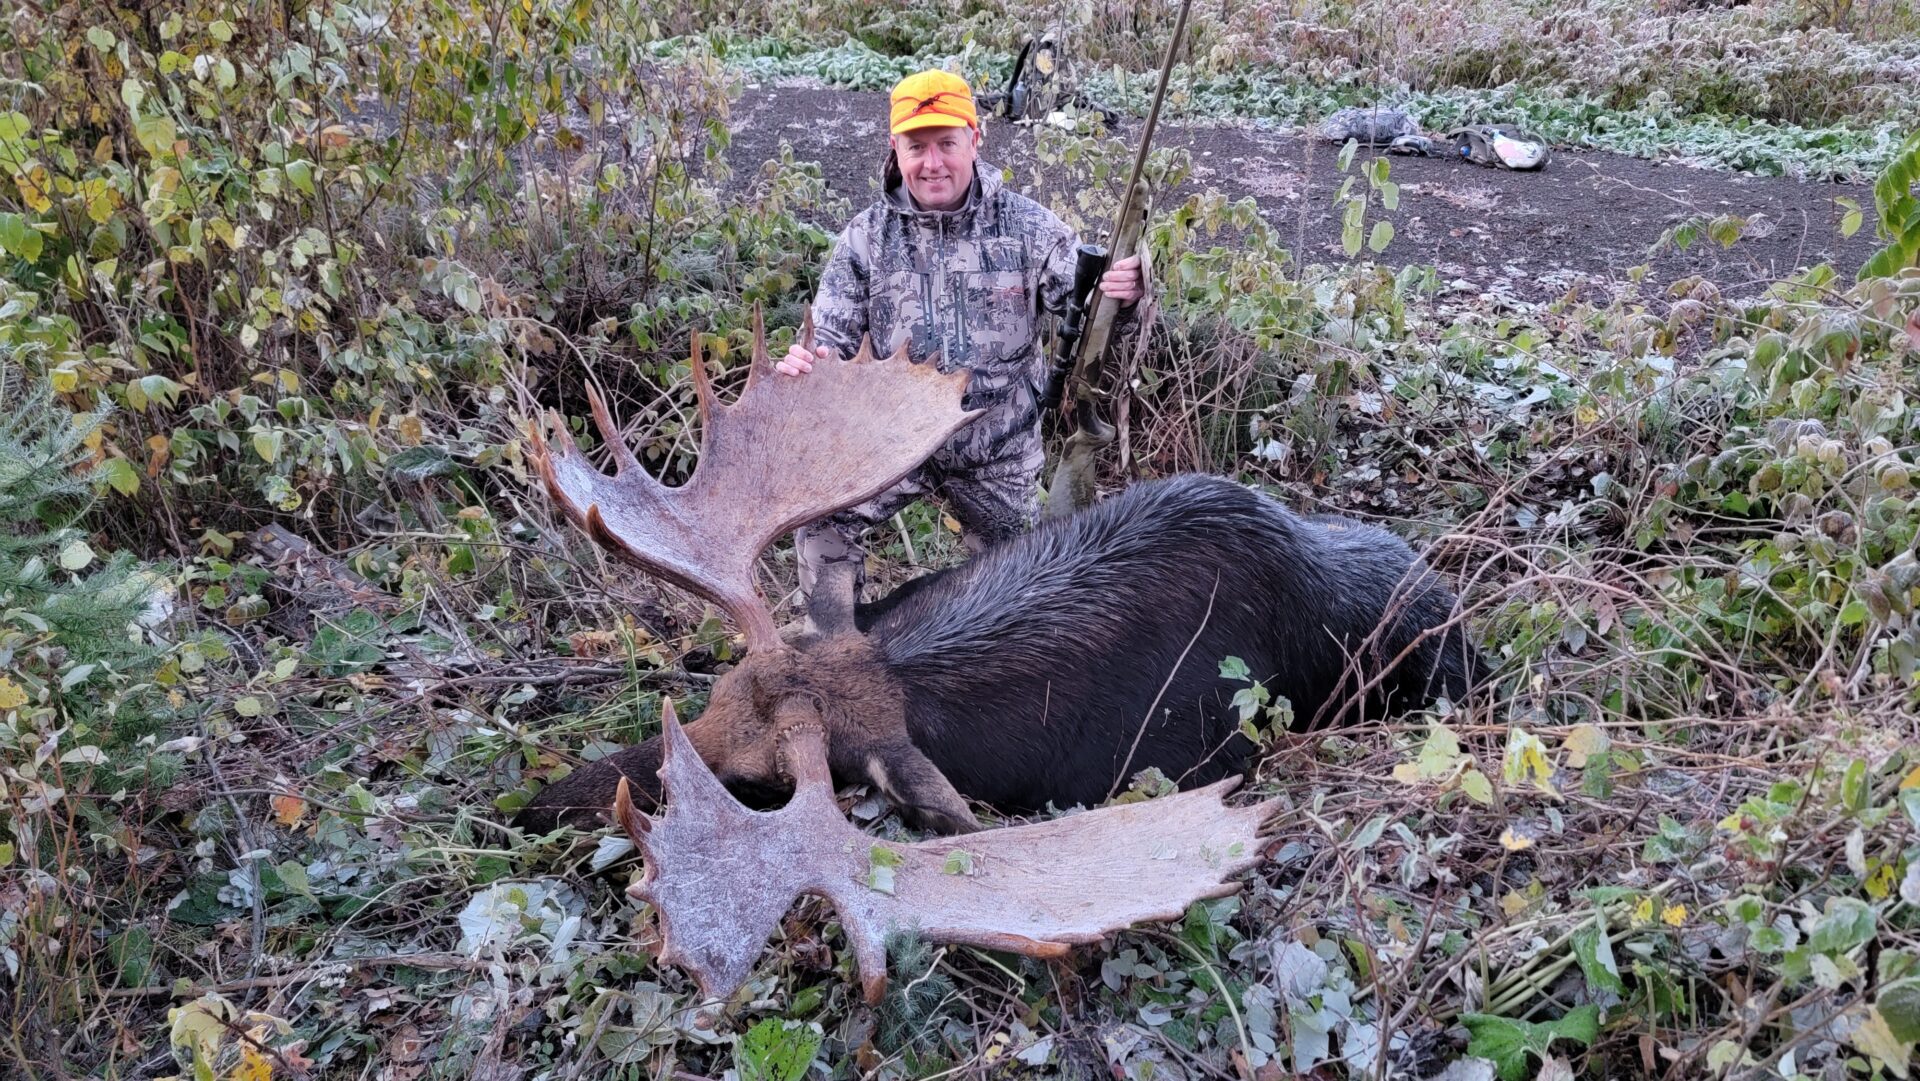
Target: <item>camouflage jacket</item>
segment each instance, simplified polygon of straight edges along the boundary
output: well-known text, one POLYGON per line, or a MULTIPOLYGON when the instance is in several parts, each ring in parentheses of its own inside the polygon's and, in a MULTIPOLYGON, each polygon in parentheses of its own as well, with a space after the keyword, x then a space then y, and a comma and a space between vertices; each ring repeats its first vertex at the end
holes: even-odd
POLYGON ((965 405, 989 410, 960 433, 948 450, 955 464, 979 464, 1010 435, 1033 427, 1047 360, 1040 342, 1040 312, 1063 313, 1071 291, 1077 238, 1052 211, 1002 186, 998 168, 978 161, 966 203, 951 212, 916 209, 902 182, 893 181, 880 202, 854 217, 835 242, 813 309, 817 340, 845 358, 856 352, 862 335, 871 334, 875 351, 883 356, 904 343, 913 361, 933 358, 942 372, 964 367, 973 370, 965 405))

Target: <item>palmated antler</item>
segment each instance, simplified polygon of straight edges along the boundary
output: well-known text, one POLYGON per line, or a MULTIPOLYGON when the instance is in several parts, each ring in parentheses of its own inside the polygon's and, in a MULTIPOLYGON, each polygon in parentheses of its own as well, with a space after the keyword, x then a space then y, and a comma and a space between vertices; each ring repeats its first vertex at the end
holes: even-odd
MULTIPOLYGON (((698 463, 685 485, 670 489, 648 474, 628 448, 600 393, 588 387, 592 413, 616 465, 611 478, 589 464, 557 416, 548 413, 551 442, 535 426, 531 453, 554 500, 601 544, 653 572, 718 603, 735 621, 754 650, 779 645, 770 611, 753 583, 753 565, 768 543, 801 525, 878 495, 917 467, 974 416, 960 405, 969 374, 964 368, 949 374, 908 360, 904 348, 877 360, 867 339, 851 361, 818 361, 808 375, 762 380, 770 364, 758 311, 747 386, 733 404, 716 402, 695 335, 691 364, 703 429, 698 463)), ((800 339, 811 347, 812 324, 809 312, 800 339)))
POLYGON ((1239 887, 1229 879, 1261 858, 1256 832, 1273 810, 1273 801, 1232 809, 1222 801, 1238 779, 1150 801, 1095 810, 1043 822, 909 844, 881 842, 850 825, 836 805, 818 716, 777 718, 796 792, 786 807, 761 813, 738 804, 706 767, 664 702, 663 814, 655 817, 636 812, 621 781, 614 812, 644 854, 646 873, 628 892, 656 907, 663 930, 661 960, 689 970, 708 999, 724 1001, 745 982, 779 919, 802 892, 823 896, 836 908, 857 959, 867 1000, 876 1003, 886 987, 885 938, 893 930, 915 932, 925 940, 1049 957, 1140 922, 1176 919, 1196 900, 1226 895, 1239 887))

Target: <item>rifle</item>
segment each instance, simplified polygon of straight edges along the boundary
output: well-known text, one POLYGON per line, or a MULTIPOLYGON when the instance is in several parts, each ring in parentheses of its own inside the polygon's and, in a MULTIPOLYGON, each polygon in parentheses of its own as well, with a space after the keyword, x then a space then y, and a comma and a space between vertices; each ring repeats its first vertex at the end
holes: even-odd
POLYGON ((1145 169, 1176 55, 1182 41, 1191 1, 1182 0, 1120 205, 1105 246, 1081 245, 1077 252, 1074 291, 1062 323, 1042 405, 1047 410, 1059 404, 1071 372, 1075 432, 1068 438, 1050 484, 1046 516, 1052 519, 1091 504, 1094 488, 1094 453, 1114 441, 1115 430, 1100 414, 1099 402, 1105 355, 1120 304, 1100 291, 1097 280, 1110 264, 1136 253, 1152 195, 1145 169))

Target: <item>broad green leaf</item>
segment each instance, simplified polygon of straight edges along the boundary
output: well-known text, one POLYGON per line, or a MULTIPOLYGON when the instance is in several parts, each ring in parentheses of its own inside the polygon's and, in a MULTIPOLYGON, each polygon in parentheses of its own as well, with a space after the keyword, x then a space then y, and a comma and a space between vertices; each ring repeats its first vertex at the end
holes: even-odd
POLYGON ((284 168, 286 175, 295 188, 305 194, 311 196, 315 194, 314 179, 314 167, 311 161, 304 159, 297 159, 288 162, 284 168))
POLYGON ((1451 772, 1464 759, 1456 734, 1443 724, 1434 724, 1415 761, 1396 766, 1392 774, 1396 780, 1410 784, 1441 778, 1451 772))
POLYGON ((1227 656, 1221 663, 1219 667, 1219 678, 1244 682, 1250 680, 1251 676, 1250 670, 1242 658, 1235 656, 1227 656))
POLYGON ((1865 943, 1874 936, 1877 925, 1877 917, 1872 907, 1856 898, 1837 897, 1829 899, 1822 915, 1816 919, 1809 931, 1808 948, 1815 953, 1843 954, 1865 943))
POLYGON ((1840 227, 1842 238, 1850 238, 1856 234, 1863 225, 1864 217, 1861 207, 1856 200, 1848 197, 1839 197, 1834 201, 1845 211, 1840 227))
POLYGON ((31 121, 26 115, 18 112, 0 112, 0 145, 24 139, 31 131, 31 121))
POLYGON ((1388 181, 1380 184, 1379 189, 1383 208, 1389 211, 1397 210, 1399 203, 1399 186, 1395 183, 1388 181))
POLYGON ((1890 1031, 1897 1039, 1908 1042, 1920 1041, 1920 977, 1909 977, 1884 985, 1879 993, 1876 1004, 1890 1031))
POLYGON ((170 118, 163 116, 146 116, 136 122, 136 138, 151 156, 162 157, 171 154, 177 135, 177 127, 170 118))
POLYGON ((86 39, 93 47, 102 52, 108 52, 114 49, 117 42, 115 35, 104 27, 92 26, 86 32, 86 39))
POLYGON ((108 957, 118 973, 120 986, 132 988, 144 986, 152 971, 153 936, 145 927, 133 926, 108 940, 108 957))
POLYGON ((141 481, 140 475, 131 462, 124 458, 116 457, 107 460, 102 467, 102 476, 108 484, 123 495, 132 496, 138 492, 141 481))
POLYGON ((1340 171, 1345 172, 1351 165, 1358 148, 1357 140, 1349 139, 1343 147, 1338 156, 1337 165, 1340 171))
POLYGON ((1593 920, 1574 933, 1572 943, 1576 958, 1591 989, 1610 991, 1616 994, 1625 994, 1625 987, 1620 975, 1603 919, 1598 916, 1593 920))
POLYGON ((951 875, 971 875, 973 871, 973 858, 971 853, 960 849, 956 849, 948 854, 943 867, 944 873, 951 875))
POLYGON ((1462 1014, 1459 1019, 1470 1033, 1468 1054, 1487 1058, 1494 1061, 1500 1081, 1523 1081, 1528 1075, 1528 1054, 1546 1060, 1553 1041, 1562 1039, 1571 1040, 1583 1046, 1591 1045, 1599 1033, 1599 1011, 1597 1006, 1587 1005, 1573 1010, 1555 1022, 1536 1023, 1482 1014, 1462 1014))
POLYGON ((217 41, 223 43, 230 42, 234 35, 234 27, 225 20, 216 20, 208 25, 208 33, 217 41))
POLYGON ((1866 809, 1870 798, 1867 761, 1857 758, 1851 761, 1842 779, 1841 791, 1843 804, 1848 811, 1857 814, 1866 809))
POLYGON ((37 261, 43 249, 44 235, 32 226, 24 216, 16 213, 0 213, 0 249, 29 262, 37 261))
POLYGON ((282 448, 283 442, 283 432, 276 430, 254 432, 251 442, 257 454, 268 463, 275 462, 282 448))
POLYGON ((1383 252, 1392 241, 1395 231, 1391 222, 1383 220, 1375 223, 1368 239, 1368 247, 1372 252, 1377 253, 1383 252))
POLYGON ((1491 784, 1488 778, 1477 769, 1469 769, 1461 776, 1460 788, 1468 797, 1485 806, 1491 806, 1493 802, 1491 784))

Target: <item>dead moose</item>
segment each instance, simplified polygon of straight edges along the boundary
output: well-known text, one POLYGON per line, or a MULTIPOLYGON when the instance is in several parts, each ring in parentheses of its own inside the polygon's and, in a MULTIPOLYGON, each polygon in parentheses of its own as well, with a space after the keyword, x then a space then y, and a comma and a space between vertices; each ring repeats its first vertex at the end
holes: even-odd
MULTIPOLYGON (((1399 538, 1379 528, 1331 516, 1302 517, 1248 488, 1221 478, 1188 475, 1138 484, 945 571, 918 579, 873 604, 855 605, 850 579, 815 589, 807 635, 784 643, 752 578, 763 548, 802 523, 874 496, 906 474, 975 415, 960 405, 968 375, 870 351, 796 379, 760 379, 770 366, 758 327, 749 378, 735 404, 717 403, 696 346, 692 365, 703 431, 695 474, 677 489, 660 484, 636 461, 599 395, 590 394, 595 420, 617 469, 611 478, 589 464, 555 417, 533 441, 535 460, 555 501, 603 546, 719 604, 745 633, 748 655, 716 683, 704 713, 683 730, 702 760, 732 790, 771 796, 790 786, 781 707, 802 702, 821 719, 833 779, 876 785, 919 827, 949 833, 978 829, 967 798, 1012 811, 1098 804, 1150 766, 1187 789, 1246 771, 1254 751, 1231 700, 1245 684, 1222 676, 1222 660, 1235 656, 1306 725, 1427 705, 1437 694, 1459 699, 1474 682, 1481 660, 1452 616, 1456 598, 1399 538)), ((585 825, 607 812, 624 775, 644 808, 659 799, 662 744, 659 737, 584 766, 542 790, 518 816, 518 824, 543 832, 562 822, 585 825)))

